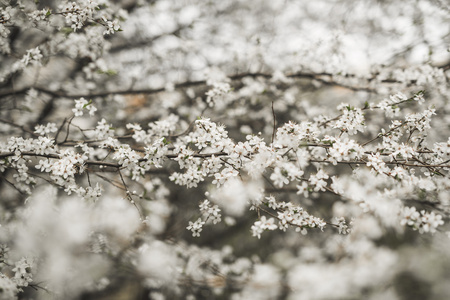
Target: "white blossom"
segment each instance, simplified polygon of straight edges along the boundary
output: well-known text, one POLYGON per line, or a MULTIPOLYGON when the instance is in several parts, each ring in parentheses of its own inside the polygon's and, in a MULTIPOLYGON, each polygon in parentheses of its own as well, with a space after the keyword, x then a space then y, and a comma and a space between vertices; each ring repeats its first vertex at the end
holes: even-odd
POLYGON ((92 105, 92 100, 90 101, 88 101, 82 97, 78 100, 75 100, 75 108, 71 110, 75 113, 74 114, 76 117, 84 115, 83 114, 83 110, 86 109, 89 111, 89 115, 92 116, 94 115, 97 110, 97 108, 96 107, 92 105))
POLYGON ((186 228, 191 231, 192 231, 192 236, 195 237, 199 237, 200 235, 200 233, 203 229, 203 225, 206 223, 200 218, 196 220, 198 221, 193 222, 189 221, 189 226, 186 228))
POLYGON ((34 264, 33 261, 28 258, 22 258, 21 260, 15 263, 15 267, 11 271, 15 272, 14 276, 12 279, 16 284, 19 287, 25 287, 29 285, 33 280, 32 272, 32 268, 34 264))
POLYGON ((252 226, 251 228, 253 236, 260 238, 262 233, 266 230, 274 230, 278 228, 278 227, 275 223, 275 222, 274 218, 270 218, 268 219, 264 216, 262 216, 260 220, 255 222, 252 226))
POLYGON ((433 212, 426 212, 425 210, 417 211, 415 207, 409 207, 405 206, 401 212, 401 224, 406 225, 410 227, 415 230, 418 230, 421 234, 429 232, 431 233, 435 233, 437 228, 438 227, 444 224, 444 222, 441 215, 438 215, 433 212))

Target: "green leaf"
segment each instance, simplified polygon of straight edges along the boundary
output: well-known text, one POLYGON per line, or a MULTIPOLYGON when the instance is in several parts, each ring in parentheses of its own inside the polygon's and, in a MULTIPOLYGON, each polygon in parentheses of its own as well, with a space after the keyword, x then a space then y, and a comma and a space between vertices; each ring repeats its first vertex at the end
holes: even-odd
POLYGON ((104 74, 110 76, 118 75, 116 74, 119 72, 115 71, 117 70, 109 69, 105 71, 98 69, 96 72, 99 74, 104 74))
POLYGON ((91 98, 88 103, 83 106, 83 109, 92 104, 93 102, 91 98))
POLYGON ((60 30, 60 32, 66 35, 68 35, 73 32, 73 29, 70 27, 62 27, 60 30))

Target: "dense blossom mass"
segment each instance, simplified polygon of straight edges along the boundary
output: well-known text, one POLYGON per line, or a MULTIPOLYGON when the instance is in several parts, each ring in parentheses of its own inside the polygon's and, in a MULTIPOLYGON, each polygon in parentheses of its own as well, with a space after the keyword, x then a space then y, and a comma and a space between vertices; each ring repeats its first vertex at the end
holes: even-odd
POLYGON ((450 295, 448 280, 450 233, 448 222, 450 215, 450 72, 450 5, 441 0, 392 1, 257 1, 230 0, 222 1, 101 0, 49 1, 0 1, 0 299, 420 299, 447 299, 450 295))

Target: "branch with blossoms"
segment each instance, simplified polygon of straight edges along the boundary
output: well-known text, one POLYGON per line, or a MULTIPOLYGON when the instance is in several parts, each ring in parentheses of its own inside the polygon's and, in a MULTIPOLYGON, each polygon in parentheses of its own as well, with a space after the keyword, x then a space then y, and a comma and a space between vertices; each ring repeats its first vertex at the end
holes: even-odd
MULTIPOLYGON (((82 98, 89 98, 104 97, 110 95, 122 95, 143 94, 148 95, 157 94, 166 91, 166 87, 147 89, 137 89, 113 90, 87 93, 70 94, 63 91, 55 91, 47 88, 47 87, 34 86, 13 90, 6 90, 0 91, 0 97, 5 97, 18 94, 23 94, 32 89, 59 98, 71 98, 75 99, 82 98)), ((345 88, 354 91, 376 92, 372 88, 365 86, 353 86, 339 80, 332 80, 337 77, 333 74, 327 73, 298 72, 290 74, 283 75, 282 80, 308 79, 317 81, 324 85, 337 86, 345 88)), ((276 77, 273 74, 257 72, 259 73, 243 73, 226 76, 232 81, 239 81, 245 78, 259 78, 267 80, 280 80, 280 78, 276 77)), ((196 81, 188 81, 174 84, 173 88, 176 90, 181 89, 185 89, 190 87, 207 86, 208 84, 207 80, 198 80, 196 81)), ((347 74, 344 78, 352 78, 357 76, 347 74)))
MULTIPOLYGON (((116 169, 131 204, 136 205, 122 175, 122 171, 128 172, 132 180, 138 180, 153 167, 161 168, 165 158, 177 161, 181 169, 186 169, 186 173, 174 172, 169 178, 176 183, 190 187, 194 187, 208 176, 214 176, 213 183, 219 187, 237 176, 241 178, 241 170, 247 170, 249 175, 254 176, 253 172, 262 173, 268 168, 273 170, 269 180, 278 187, 300 180, 301 184, 297 185, 298 193, 308 197, 309 193, 329 190, 326 180, 330 177, 322 169, 308 178, 302 176, 305 172, 294 164, 298 159, 299 152, 310 156, 307 161, 325 164, 366 164, 375 171, 398 180, 405 177, 404 167, 446 168, 445 164, 436 165, 427 164, 416 158, 420 153, 433 154, 433 151, 417 149, 398 143, 387 152, 386 140, 390 141, 393 136, 400 137, 403 130, 421 132, 429 128, 429 117, 433 116, 434 110, 425 111, 422 115, 409 115, 405 122, 395 121, 387 132, 383 131, 377 137, 359 145, 356 141, 348 139, 341 140, 342 133, 353 134, 364 130, 363 110, 372 109, 384 109, 387 115, 393 114, 392 109, 398 110, 399 105, 413 100, 422 101, 423 92, 419 92, 413 98, 407 99, 401 95, 394 96, 378 105, 366 105, 360 109, 344 105, 337 107, 343 114, 318 124, 308 122, 298 125, 290 122, 276 130, 276 136, 272 145, 267 145, 258 136, 248 136, 245 143, 240 142, 236 144, 229 138, 223 126, 218 126, 207 119, 200 119, 195 122, 195 130, 178 136, 171 148, 165 138, 157 137, 168 134, 173 124, 155 124, 146 132, 138 125, 128 124, 127 128, 133 131, 129 136, 139 143, 145 142, 144 151, 133 150, 129 145, 120 143, 105 120, 99 122, 91 139, 76 141, 75 146, 83 149, 84 153, 78 153, 68 150, 61 152, 58 147, 68 147, 69 128, 74 117, 81 117, 86 109, 91 117, 97 112, 94 105, 83 98, 75 101, 74 115, 68 120, 65 140, 54 144, 65 122, 56 130, 55 124, 39 125, 34 133, 41 135, 38 139, 12 139, 1 155, 4 159, 4 167, 15 168, 26 171, 19 172, 20 183, 34 183, 35 179, 26 172, 28 168, 23 157, 31 156, 47 158, 40 161, 36 168, 49 174, 51 179, 68 193, 75 192, 88 199, 96 198, 101 195, 99 186, 83 188, 76 185, 74 177, 86 171, 95 172, 92 167, 97 166, 101 169, 108 167, 116 169), (101 161, 88 159, 89 153, 96 148, 109 149, 101 161), (318 127, 340 130, 339 138, 327 135, 319 140, 318 127), (382 150, 365 151, 363 148, 379 138, 383 139, 382 150), (311 156, 314 148, 325 150, 326 156, 311 156), (258 164, 259 156, 268 156, 262 165, 258 164), (46 135, 56 131, 55 139, 49 139, 46 135), (199 150, 192 150, 185 144, 194 144, 199 150), (212 153, 199 153, 205 149, 213 149, 212 153), (408 159, 416 161, 420 161, 420 165, 409 163, 408 159), (104 161, 113 152, 113 161, 104 161), (391 160, 385 162, 380 155, 391 160), (394 169, 389 169, 388 165, 396 165, 394 169), (37 147, 37 152, 29 151, 37 147)), ((274 230, 273 217, 279 221, 278 227, 282 230, 286 230, 288 226, 295 226, 301 233, 306 233, 306 228, 324 228, 326 223, 322 220, 311 216, 301 207, 282 201, 280 205, 268 204, 278 213, 266 222, 260 221, 253 229, 254 235, 260 236, 262 229, 274 230)), ((194 236, 198 236, 208 217, 204 221, 200 219, 188 226, 194 236)), ((29 187, 19 184, 16 188, 23 192, 30 192, 29 187)), ((253 199, 256 209, 271 214, 253 199)))
POLYGON ((90 68, 100 70, 108 74, 109 70, 96 60, 102 55, 106 41, 105 37, 122 30, 119 24, 119 20, 124 20, 127 13, 123 10, 114 11, 110 8, 115 4, 90 0, 77 2, 62 1, 58 2, 58 10, 54 11, 48 7, 38 10, 35 5, 23 5, 19 3, 11 2, 6 9, 0 7, 0 52, 7 55, 11 55, 11 46, 15 43, 14 39, 18 38, 21 34, 11 34, 10 28, 18 29, 21 27, 31 29, 37 28, 39 30, 36 36, 37 42, 33 42, 31 49, 15 49, 14 55, 20 55, 24 53, 21 59, 17 59, 0 73, 1 82, 8 90, 3 94, 16 96, 15 89, 9 90, 13 86, 12 81, 32 66, 38 67, 56 56, 62 57, 67 56, 74 59, 79 56, 87 59, 85 68, 82 70, 88 73, 90 68), (57 45, 53 45, 53 39, 60 39, 57 45), (100 26, 106 29, 99 32, 100 26), (5 38, 10 36, 12 40, 5 38))
POLYGON ((104 26, 107 30, 102 34, 108 35, 121 30, 117 19, 110 21, 102 14, 100 5, 95 1, 86 1, 81 5, 75 2, 60 5, 60 11, 53 12, 50 8, 46 8, 28 13, 28 16, 31 21, 36 23, 44 21, 49 22, 52 16, 62 15, 65 19, 66 22, 74 32, 81 29, 86 26, 89 21, 104 26))
MULTIPOLYGON (((372 87, 373 83, 384 84, 404 84, 404 82, 391 79, 376 78, 379 74, 375 74, 369 78, 360 78, 356 75, 352 74, 338 75, 330 73, 324 72, 317 73, 304 71, 285 74, 275 74, 259 72, 250 72, 228 75, 227 79, 234 82, 239 82, 246 78, 261 79, 268 80, 279 83, 279 89, 284 85, 287 85, 293 80, 307 79, 318 82, 323 85, 340 87, 357 92, 377 93, 376 89, 372 87), (359 86, 352 83, 356 80, 360 81, 359 86)), ((111 95, 124 95, 143 94, 148 95, 157 94, 166 91, 166 87, 156 88, 135 89, 113 90, 85 93, 68 93, 64 91, 59 91, 40 86, 33 85, 29 87, 24 87, 20 89, 6 90, 0 91, 0 98, 26 93, 31 89, 59 98, 71 98, 75 99, 82 98, 88 98, 105 97, 111 95)), ((176 90, 209 85, 208 80, 195 80, 193 81, 186 81, 173 84, 173 89, 176 90)), ((31 58, 37 61, 41 60, 42 56, 38 48, 29 50, 37 52, 31 58)), ((26 61, 30 60, 30 53, 21 60, 26 61)), ((408 84, 414 84, 414 79, 408 84)), ((112 23, 108 20, 108 24, 112 23)), ((435 69, 440 70, 440 68, 435 69)))
MULTIPOLYGON (((15 187, 22 192, 31 193, 30 186, 37 181, 29 171, 30 157, 42 158, 34 168, 49 175, 50 180, 70 194, 74 192, 87 199, 96 199, 102 194, 99 185, 83 187, 77 183, 76 176, 110 169, 118 174, 126 192, 128 201, 139 209, 123 175, 136 181, 166 164, 166 159, 177 162, 180 171, 172 172, 169 179, 175 183, 189 188, 196 187, 209 177, 213 178, 212 183, 222 193, 234 185, 238 188, 246 181, 269 175, 268 182, 278 189, 295 184, 298 194, 308 199, 310 194, 331 191, 340 196, 346 197, 334 183, 329 187, 328 179, 339 180, 326 171, 327 166, 341 164, 357 166, 364 165, 380 177, 385 176, 400 184, 433 180, 432 173, 446 177, 450 152, 450 143, 435 143, 434 149, 420 148, 435 111, 431 108, 419 113, 406 115, 404 121, 394 120, 387 131, 383 128, 377 136, 361 144, 350 137, 364 131, 365 125, 364 111, 382 110, 387 117, 399 114, 400 106, 408 102, 423 102, 423 91, 410 98, 398 94, 376 105, 366 103, 363 108, 355 108, 343 103, 337 107, 343 113, 333 118, 323 117, 314 122, 303 122, 299 124, 289 122, 276 129, 272 143, 266 144, 260 136, 248 135, 245 142, 235 142, 229 138, 224 126, 203 118, 196 120, 192 129, 180 135, 171 135, 179 118, 173 115, 166 120, 150 123, 149 130, 144 130, 138 124, 128 124, 126 129, 131 130, 124 140, 131 139, 137 144, 144 145, 137 148, 122 142, 111 125, 103 118, 93 130, 80 129, 85 140, 69 139, 69 135, 77 135, 70 132, 71 120, 81 117, 87 112, 91 117, 95 115, 96 109, 93 103, 82 98, 75 101, 74 115, 57 128, 54 123, 36 126, 35 134, 40 137, 26 139, 13 137, 1 148, 2 170, 15 169, 15 187), (412 172, 413 168, 427 168, 427 180, 412 172), (62 142, 55 141, 65 124, 67 134, 62 142), (307 171, 306 166, 312 163, 322 165, 316 172, 307 171), (171 143, 165 138, 172 136, 171 143), (56 132, 54 138, 49 137, 56 132)), ((265 188, 260 185, 259 190, 247 195, 242 203, 238 204, 240 210, 250 203, 255 210, 270 214, 271 219, 260 219, 253 229, 254 235, 260 237, 263 229, 274 230, 273 219, 279 220, 278 228, 284 231, 290 226, 294 226, 305 235, 307 228, 324 228, 327 223, 321 219, 312 216, 300 206, 285 202, 276 202, 273 197, 266 197, 267 202, 262 201, 265 188), (274 210, 274 214, 263 208, 263 204, 274 210)), ((187 226, 197 237, 209 216, 187 226)), ((435 228, 442 223, 436 221, 430 228, 435 228)))

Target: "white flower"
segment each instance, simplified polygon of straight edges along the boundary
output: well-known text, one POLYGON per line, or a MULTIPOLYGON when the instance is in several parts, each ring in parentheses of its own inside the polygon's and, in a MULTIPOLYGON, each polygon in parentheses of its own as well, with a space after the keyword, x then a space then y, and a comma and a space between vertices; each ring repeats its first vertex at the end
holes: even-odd
POLYGON ((189 221, 189 226, 186 228, 191 231, 192 231, 193 238, 194 237, 199 237, 200 235, 200 233, 203 229, 203 225, 206 223, 200 218, 198 218, 197 221, 193 222, 189 221))
POLYGON ((327 182, 325 180, 329 178, 328 174, 326 174, 321 168, 314 176, 314 174, 310 176, 309 181, 309 182, 313 187, 314 185, 314 191, 325 191, 325 187, 327 186, 327 182))
POLYGON ((373 154, 374 153, 368 154, 367 158, 368 162, 365 164, 369 167, 373 167, 372 168, 379 173, 387 173, 389 172, 389 168, 387 167, 385 162, 382 160, 381 155, 378 151, 377 153, 373 154))
POLYGON ((411 131, 416 129, 420 132, 426 131, 426 130, 431 128, 430 124, 431 120, 431 116, 436 115, 435 109, 434 108, 430 108, 420 113, 409 114, 405 116, 405 122, 406 120, 408 127, 408 129, 411 133, 411 131))
POLYGON ((209 90, 206 94, 207 98, 206 101, 210 107, 213 107, 216 103, 217 102, 223 100, 223 99, 227 93, 228 94, 231 90, 231 86, 227 83, 213 83, 213 88, 209 90))
POLYGON ((278 227, 275 223, 275 222, 274 218, 267 219, 265 216, 261 216, 261 219, 253 224, 251 228, 253 237, 254 236, 257 236, 259 240, 261 236, 261 235, 264 230, 274 230, 278 228, 278 227))
POLYGON ((220 211, 221 211, 217 205, 211 205, 209 201, 210 200, 205 200, 199 205, 200 211, 206 223, 207 222, 211 222, 215 224, 219 223, 221 220, 221 216, 220 211))
POLYGON ((432 233, 436 232, 436 228, 444 224, 444 222, 441 215, 437 215, 433 212, 430 213, 423 210, 421 210, 419 214, 415 207, 404 207, 400 213, 401 221, 401 225, 407 225, 414 230, 418 230, 421 234, 425 232, 429 232, 432 233))
POLYGON ((30 20, 35 22, 39 22, 46 19, 51 13, 52 12, 48 9, 44 9, 40 10, 36 10, 32 12, 27 14, 27 15, 30 20))
POLYGON ((92 105, 92 100, 88 102, 87 100, 82 97, 78 100, 75 100, 75 108, 71 110, 73 111, 75 116, 82 116, 83 114, 83 109, 87 109, 89 111, 89 115, 92 116, 94 115, 97 110, 97 108, 96 107, 92 105))
POLYGON ((308 198, 309 194, 309 186, 307 182, 303 181, 301 184, 296 186, 297 188, 297 194, 304 194, 302 195, 306 198, 308 198))
MULTIPOLYGON (((346 221, 344 217, 335 217, 335 221, 337 222, 336 226, 338 226, 339 235, 340 234, 348 234, 350 233, 352 229, 346 221)), ((352 222, 350 222, 350 225, 352 225, 352 222)))
POLYGON ((112 21, 107 20, 104 16, 103 18, 102 18, 107 29, 103 32, 103 35, 106 35, 115 33, 115 32, 120 30, 120 26, 117 19, 116 19, 112 21))
POLYGON ((37 48, 27 50, 26 54, 24 56, 21 61, 25 67, 26 66, 30 63, 30 62, 39 64, 41 59, 43 56, 40 51, 39 47, 35 47, 37 48))
POLYGON ((35 128, 35 133, 42 135, 47 135, 50 133, 56 132, 57 130, 56 124, 54 123, 47 123, 47 125, 36 125, 35 128))
POLYGON ((229 180, 230 178, 234 178, 239 175, 239 172, 236 170, 230 167, 226 167, 228 168, 225 168, 219 173, 214 174, 215 179, 214 179, 212 183, 217 185, 219 187, 229 180))
POLYGON ((358 143, 353 140, 347 138, 344 140, 338 139, 334 139, 333 146, 329 149, 329 153, 331 157, 331 161, 336 165, 337 162, 348 161, 356 158, 360 158, 364 152, 364 149, 358 143))
POLYGON ((341 108, 343 113, 341 117, 335 122, 334 128, 336 128, 346 132, 350 135, 354 135, 358 132, 364 132, 365 125, 364 123, 365 119, 361 109, 357 108, 352 108, 348 105, 342 105, 341 103, 341 108))
POLYGON ((416 93, 413 98, 413 100, 418 102, 419 104, 423 104, 425 101, 424 97, 424 93, 425 92, 421 91, 417 93, 416 93))
POLYGON ((30 283, 33 281, 31 272, 33 264, 33 261, 28 258, 22 258, 21 260, 15 263, 15 268, 12 269, 13 272, 15 272, 14 277, 11 279, 20 287, 26 287, 30 283))
POLYGON ((344 190, 342 182, 339 177, 333 176, 331 177, 332 181, 332 184, 330 186, 335 193, 340 194, 344 194, 344 190))
POLYGON ((285 177, 282 173, 281 169, 279 167, 275 167, 274 171, 271 175, 270 178, 273 182, 276 187, 281 188, 285 185, 289 184, 289 179, 285 177))
POLYGON ((317 137, 319 133, 318 128, 310 122, 303 122, 299 124, 290 121, 281 127, 277 129, 274 144, 276 147, 283 148, 283 147, 290 148, 297 150, 299 146, 302 142, 312 142, 317 141, 317 137))
POLYGON ((278 205, 276 200, 274 196, 270 195, 272 196, 266 197, 264 198, 268 201, 267 202, 268 207, 274 209, 274 210, 278 208, 278 205))
POLYGON ((105 119, 101 119, 103 120, 99 121, 94 132, 94 138, 98 140, 103 140, 114 136, 114 130, 113 130, 111 125, 107 123, 105 119))

